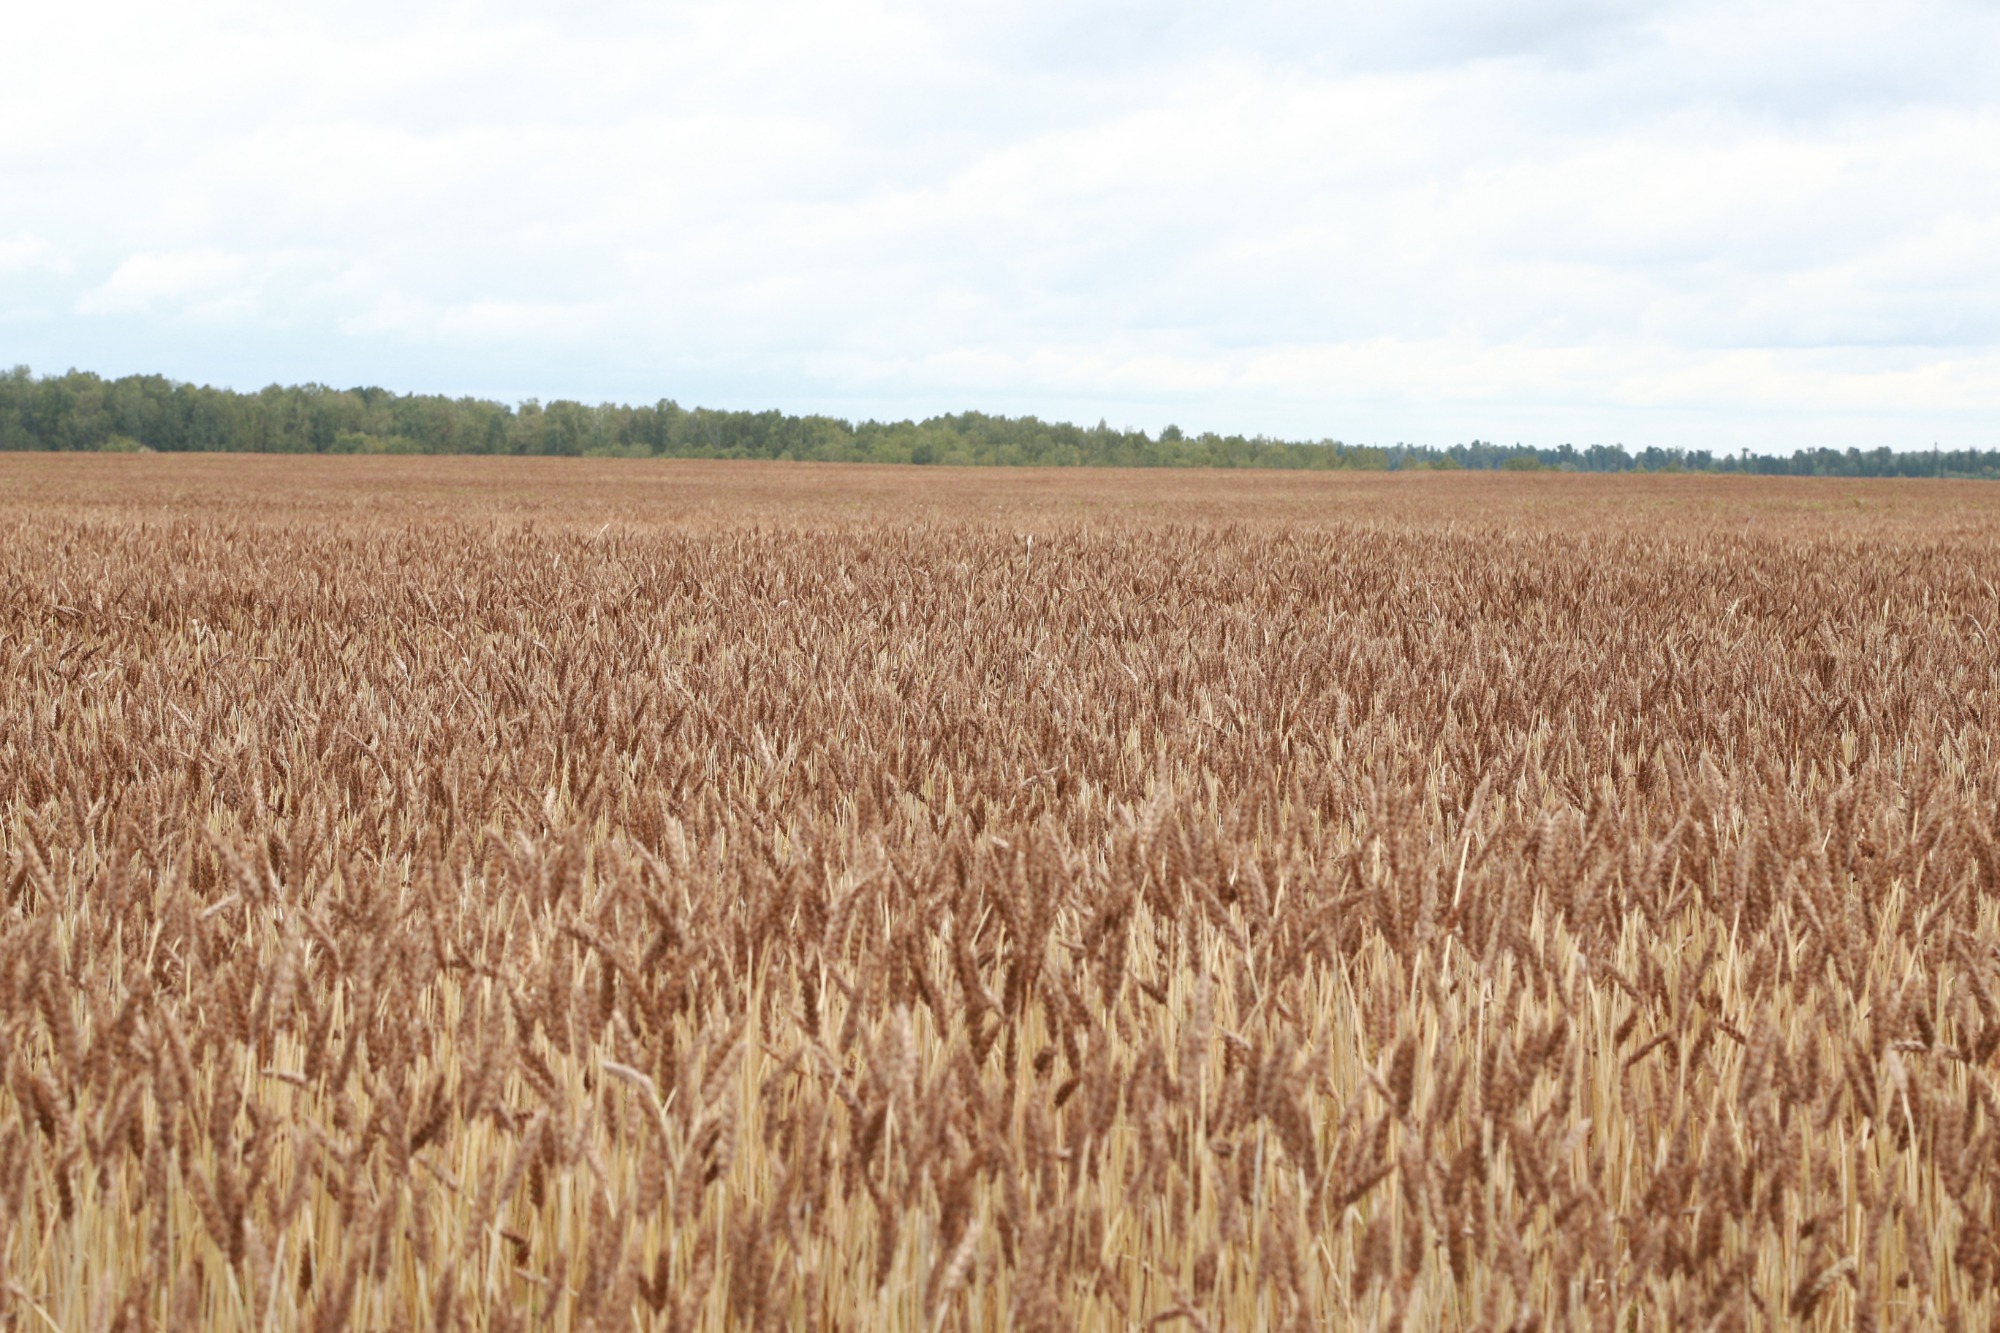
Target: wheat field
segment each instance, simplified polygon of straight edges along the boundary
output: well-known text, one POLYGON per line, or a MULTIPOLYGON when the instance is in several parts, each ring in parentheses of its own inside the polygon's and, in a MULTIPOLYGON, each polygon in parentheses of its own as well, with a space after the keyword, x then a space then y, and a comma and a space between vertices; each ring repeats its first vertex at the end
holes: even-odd
POLYGON ((2000 490, 1987 485, 1698 478, 989 472, 637 462, 16 456, 0 476, 0 1329, 1989 1328, 2000 1314, 2000 490))

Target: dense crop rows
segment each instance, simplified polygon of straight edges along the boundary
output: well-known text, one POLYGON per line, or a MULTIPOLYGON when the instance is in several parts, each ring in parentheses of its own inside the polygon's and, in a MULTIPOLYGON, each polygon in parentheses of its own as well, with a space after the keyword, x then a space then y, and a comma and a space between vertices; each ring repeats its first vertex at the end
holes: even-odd
POLYGON ((0 479, 0 1328, 664 1328, 1591 1327, 1986 1325, 2000 1309, 2000 665, 2000 496, 1968 486, 1689 479, 1071 477, 682 466, 11 459, 0 479))

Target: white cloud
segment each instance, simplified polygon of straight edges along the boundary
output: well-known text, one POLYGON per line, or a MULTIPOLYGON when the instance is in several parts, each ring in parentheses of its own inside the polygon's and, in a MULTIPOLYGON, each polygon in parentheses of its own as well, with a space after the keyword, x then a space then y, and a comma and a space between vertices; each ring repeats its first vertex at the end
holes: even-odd
POLYGON ((1359 439, 1558 438, 1785 448, 1808 442, 1989 444, 2000 383, 2000 107, 1981 58, 2000 38, 2000 8, 1973 0, 1732 6, 1709 0, 1345 3, 901 3, 443 3, 271 6, 215 0, 165 7, 92 0, 24 14, 13 35, 31 59, 0 90, 0 270, 8 312, 0 361, 152 371, 244 384, 353 376, 410 388, 782 405, 885 416, 961 407, 1359 439))
POLYGON ((63 258, 53 247, 39 237, 32 234, 20 234, 13 236, 0 236, 0 275, 31 272, 41 270, 60 270, 65 267, 63 258))
POLYGON ((147 310, 163 302, 211 301, 241 283, 251 266, 245 257, 208 249, 157 254, 140 254, 124 260, 104 282, 82 294, 77 309, 85 315, 147 310))

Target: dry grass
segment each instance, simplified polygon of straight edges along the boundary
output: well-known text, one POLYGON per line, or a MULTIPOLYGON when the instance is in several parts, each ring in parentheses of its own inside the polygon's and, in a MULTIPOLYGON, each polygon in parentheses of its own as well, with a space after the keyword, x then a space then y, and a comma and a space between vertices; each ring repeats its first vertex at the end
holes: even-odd
POLYGON ((1986 1326, 2000 1310, 1999 654, 2000 490, 1973 485, 1662 479, 981 474, 705 465, 7 458, 0 473, 0 1328, 1097 1328, 1986 1326))

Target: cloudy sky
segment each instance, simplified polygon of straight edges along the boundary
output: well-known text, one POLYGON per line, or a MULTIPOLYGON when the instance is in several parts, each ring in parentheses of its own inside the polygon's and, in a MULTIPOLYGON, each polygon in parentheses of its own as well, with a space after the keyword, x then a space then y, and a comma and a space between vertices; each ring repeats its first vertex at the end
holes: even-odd
POLYGON ((1996 447, 2000 432, 2000 0, 1628 0, 1347 0, 701 3, 178 0, 173 4, 75 0, 14 8, 0 93, 0 363, 147 372, 244 388, 303 380, 519 397, 651 400, 896 418, 970 407, 1067 419, 1380 442, 1481 439, 1784 450, 1806 445, 1996 447))

